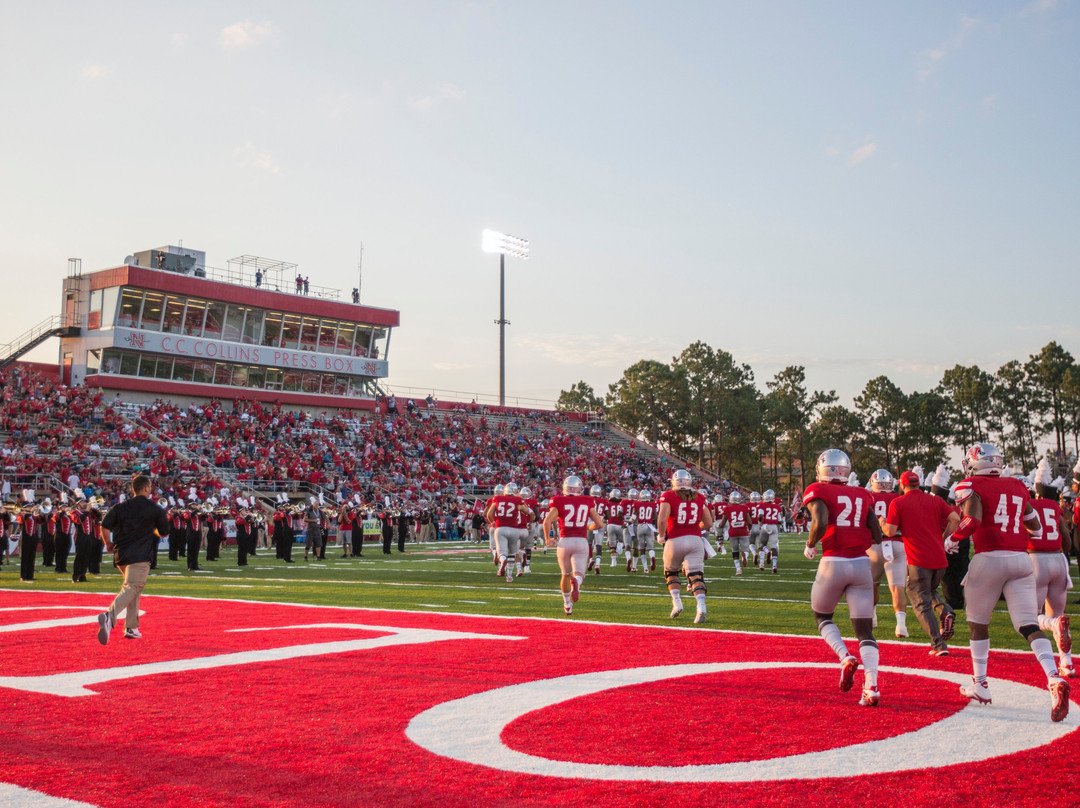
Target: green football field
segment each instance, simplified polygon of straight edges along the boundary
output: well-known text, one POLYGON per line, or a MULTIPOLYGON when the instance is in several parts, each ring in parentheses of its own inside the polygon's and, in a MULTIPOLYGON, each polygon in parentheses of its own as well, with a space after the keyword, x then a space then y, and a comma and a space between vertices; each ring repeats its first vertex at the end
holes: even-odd
MULTIPOLYGON (((589 573, 573 615, 564 617, 558 587, 559 574, 554 550, 533 552, 532 572, 509 583, 497 577, 487 547, 465 542, 409 543, 404 554, 383 555, 380 544, 368 542, 362 559, 342 558, 336 544, 328 547, 326 561, 304 562, 302 544, 294 548, 294 565, 275 560, 273 549, 260 551, 247 567, 237 567, 235 546, 224 547, 220 562, 199 561, 204 571, 187 571, 184 559, 171 563, 163 552, 144 592, 145 599, 157 595, 239 599, 373 608, 539 617, 621 623, 693 626, 693 598, 684 592, 686 612, 675 621, 669 617, 671 605, 660 570, 647 574, 626 572, 624 561, 612 568, 606 555, 599 575, 589 573)), ((816 563, 805 559, 801 551, 806 535, 782 534, 779 574, 751 567, 736 577, 730 554, 707 560, 708 620, 704 628, 816 635, 808 600, 816 563)), ((18 591, 77 591, 113 594, 119 590, 120 578, 107 556, 101 575, 75 586, 69 577, 38 568, 34 582, 20 582, 17 556, 0 567, 0 587, 18 591)), ((991 635, 994 648, 1027 648, 1026 644, 1012 629, 1002 601, 994 617, 991 635)), ((895 623, 886 585, 882 585, 877 638, 893 640, 895 623)), ((909 642, 928 646, 929 642, 908 606, 909 642)), ((961 611, 952 645, 966 647, 968 632, 961 611)), ((852 636, 844 603, 835 614, 842 633, 852 636)), ((1078 613, 1071 596, 1068 613, 1078 613)), ((143 605, 152 618, 152 600, 143 605)))

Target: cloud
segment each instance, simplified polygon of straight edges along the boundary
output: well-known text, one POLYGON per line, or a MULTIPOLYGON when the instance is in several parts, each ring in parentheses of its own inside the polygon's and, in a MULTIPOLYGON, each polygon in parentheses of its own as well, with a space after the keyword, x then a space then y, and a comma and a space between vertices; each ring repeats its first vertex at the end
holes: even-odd
POLYGON ((91 64, 83 67, 81 71, 83 78, 90 80, 101 78, 111 73, 111 68, 100 64, 91 64))
POLYGON ((961 16, 958 30, 944 42, 933 48, 918 53, 917 61, 919 65, 919 75, 921 79, 925 80, 935 73, 950 54, 960 49, 971 32, 979 23, 978 19, 966 16, 961 16))
POLYGON ((428 111, 445 102, 452 101, 460 101, 466 97, 466 91, 450 83, 443 83, 438 86, 433 94, 408 98, 408 105, 416 111, 428 111))
POLYGON ((1033 14, 1037 14, 1055 11, 1059 6, 1058 0, 1035 0, 1019 12, 1018 16, 1023 17, 1033 14))
POLYGON ((869 139, 868 142, 854 150, 849 157, 848 164, 852 166, 857 165, 874 156, 877 150, 877 144, 869 139))
POLYGON ((257 149, 252 141, 248 141, 242 146, 237 148, 233 153, 241 159, 240 165, 242 168, 251 167, 273 174, 280 174, 280 164, 270 151, 257 149))
POLYGON ((604 368, 625 368, 642 359, 655 359, 666 363, 682 348, 669 340, 658 337, 641 337, 616 334, 602 338, 593 335, 574 337, 547 338, 542 336, 525 336, 514 340, 514 345, 540 355, 549 360, 559 364, 604 368))
POLYGON ((259 23, 253 23, 249 19, 223 28, 221 34, 221 46, 227 50, 232 50, 248 48, 266 41, 273 41, 277 34, 277 29, 274 23, 267 21, 259 23))

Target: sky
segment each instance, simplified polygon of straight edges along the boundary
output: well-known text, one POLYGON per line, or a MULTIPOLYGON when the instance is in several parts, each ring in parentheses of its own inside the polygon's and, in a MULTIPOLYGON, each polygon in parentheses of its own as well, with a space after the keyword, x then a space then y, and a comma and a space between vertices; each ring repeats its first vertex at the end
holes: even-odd
MULTIPOLYGON (((363 243, 362 302, 402 311, 390 348, 389 388, 498 393, 498 257, 480 252, 480 231, 492 228, 530 239, 529 261, 507 260, 507 398, 511 402, 551 401, 580 379, 601 393, 640 358, 667 361, 698 339, 752 366, 759 386, 788 364, 804 364, 811 389, 835 389, 846 405, 871 378, 884 373, 906 391, 931 389, 949 366, 974 363, 991 370, 1055 340, 1080 357, 1076 292, 1080 275, 1080 41, 1077 0, 998 3, 561 2, 0 2, 0 212, 1 342, 10 340, 57 311, 68 257, 82 258, 84 272, 118 265, 129 253, 171 243, 205 251, 212 267, 246 253, 297 263, 313 284, 352 290, 363 243)), ((30 357, 56 361, 55 341, 30 357)))

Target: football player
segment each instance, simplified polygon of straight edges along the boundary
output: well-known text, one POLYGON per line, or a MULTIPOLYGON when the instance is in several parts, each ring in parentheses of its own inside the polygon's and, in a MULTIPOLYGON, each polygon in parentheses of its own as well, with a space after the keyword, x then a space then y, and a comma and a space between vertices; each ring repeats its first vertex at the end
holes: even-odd
POLYGON ((1059 653, 1058 671, 1065 678, 1076 678, 1071 656, 1070 617, 1064 613, 1069 583, 1068 555, 1071 550, 1071 540, 1063 525, 1062 509, 1058 503, 1058 489, 1052 480, 1048 461, 1042 457, 1035 473, 1034 485, 1037 498, 1032 501, 1032 506, 1040 520, 1043 530, 1042 539, 1029 538, 1028 551, 1036 576, 1036 606, 1041 609, 1038 618, 1039 629, 1053 634, 1059 653))
MULTIPOLYGON (((589 530, 590 540, 588 570, 599 574, 600 570, 605 533, 601 525, 591 523, 589 530)), ((593 485, 589 491, 589 495, 593 500, 593 508, 604 517, 607 512, 607 504, 603 497, 603 488, 599 485, 593 485)))
MULTIPOLYGON (((762 495, 756 491, 751 491, 748 498, 749 538, 749 545, 752 557, 749 563, 755 563, 763 546, 761 542, 761 513, 762 495)), ((762 563, 759 568, 765 569, 762 563)))
POLYGON ((961 540, 970 538, 975 548, 965 583, 966 616, 970 630, 970 647, 973 666, 973 684, 961 687, 961 695, 981 704, 991 704, 991 696, 987 681, 990 618, 995 605, 1003 594, 1014 627, 1028 642, 1046 676, 1051 699, 1051 721, 1062 721, 1068 715, 1070 684, 1058 672, 1051 643, 1039 627, 1034 569, 1027 553, 1029 543, 1040 543, 1044 538, 1043 528, 1023 483, 1014 477, 1002 477, 1003 459, 1000 451, 990 443, 977 443, 967 450, 964 460, 964 469, 968 476, 957 485, 954 492, 963 517, 959 527, 945 542, 946 553, 957 553, 961 540))
POLYGON ((485 515, 488 522, 494 526, 499 557, 498 576, 505 576, 507 583, 513 582, 513 573, 520 568, 520 548, 523 537, 528 532, 522 526, 532 514, 519 495, 520 487, 512 482, 502 486, 504 492, 492 498, 485 515), (512 560, 515 566, 512 571, 509 565, 512 560))
POLYGON ((564 612, 568 615, 572 614, 574 604, 579 598, 580 587, 583 582, 588 551, 587 531, 590 520, 595 524, 602 525, 603 519, 593 506, 593 499, 583 493, 583 484, 579 477, 572 475, 563 480, 562 493, 551 498, 550 507, 544 519, 543 529, 547 544, 557 547, 557 556, 561 573, 560 589, 564 602, 564 612), (552 536, 551 529, 557 522, 559 534, 557 545, 552 536))
MULTIPOLYGON (((846 599, 853 628, 859 643, 859 654, 864 672, 864 684, 859 705, 875 707, 881 702, 878 681, 879 650, 873 635, 873 583, 867 551, 871 544, 880 544, 882 536, 868 491, 847 485, 852 463, 845 452, 829 448, 819 455, 816 466, 816 482, 807 487, 803 495, 803 504, 810 513, 811 524, 803 555, 812 560, 816 555, 816 545, 821 542, 822 553, 811 592, 811 605, 822 637, 837 655, 841 663, 839 688, 844 693, 852 688, 860 660, 849 652, 833 619, 835 609, 842 597, 846 599)), ((883 552, 888 559, 890 548, 885 548, 883 552)))
POLYGON ((527 527, 527 536, 523 550, 524 558, 523 573, 527 574, 531 572, 531 555, 539 533, 539 503, 529 487, 525 486, 521 490, 520 495, 531 513, 527 527))
POLYGON ((730 544, 736 575, 742 575, 742 566, 748 563, 749 553, 749 505, 744 502, 741 493, 733 490, 728 499, 728 504, 724 510, 725 527, 730 544))
POLYGON ((702 493, 694 491, 692 477, 688 471, 681 469, 674 472, 671 481, 672 488, 661 495, 658 502, 657 539, 664 549, 663 556, 664 574, 673 604, 671 618, 677 618, 683 610, 681 595, 680 570, 685 566, 690 587, 695 597, 697 608, 694 623, 704 623, 706 619, 706 586, 704 578, 704 543, 701 538, 702 526, 707 530, 712 526, 712 516, 702 493))
POLYGON ((716 549, 719 555, 724 555, 726 552, 725 542, 727 530, 724 515, 726 507, 726 501, 722 494, 716 494, 713 498, 712 502, 709 506, 711 514, 713 518, 713 526, 711 532, 717 539, 716 549))
MULTIPOLYGON (((902 538, 898 533, 895 539, 887 538, 882 541, 892 545, 892 561, 885 562, 881 545, 871 545, 868 551, 873 578, 875 610, 872 624, 877 627, 876 607, 879 597, 880 584, 883 577, 887 579, 896 621, 895 632, 896 638, 905 638, 909 636, 906 626, 906 596, 907 562, 902 538)), ((880 527, 884 524, 892 501, 901 495, 895 491, 895 478, 887 469, 878 469, 870 477, 870 489, 874 512, 880 527)), ((914 476, 911 471, 904 474, 914 476)))
POLYGON ((624 511, 621 502, 622 498, 620 489, 614 488, 609 494, 604 516, 606 520, 606 534, 609 547, 617 547, 617 555, 625 551, 629 559, 629 551, 624 542, 623 526, 624 522, 624 511))
POLYGON ((626 568, 628 572, 637 572, 638 560, 640 552, 636 531, 636 510, 638 494, 637 489, 631 488, 620 502, 623 515, 623 538, 626 551, 626 568))
MULTIPOLYGON (((494 564, 499 567, 499 550, 496 539, 496 528, 490 517, 485 516, 488 527, 487 528, 489 539, 489 547, 492 553, 494 564)), ((484 502, 483 511, 485 515, 489 513, 495 498, 504 494, 504 484, 496 484, 493 490, 493 496, 484 502)), ((496 573, 501 576, 501 572, 496 573)))
POLYGON ((760 545, 764 545, 759 551, 759 568, 764 569, 766 563, 771 562, 771 569, 774 574, 778 574, 779 524, 782 517, 783 507, 772 489, 764 491, 762 504, 760 511, 761 530, 760 545))
POLYGON ((652 499, 652 495, 650 491, 643 489, 638 492, 637 501, 635 505, 636 539, 642 560, 642 572, 649 572, 656 569, 655 548, 655 527, 657 504, 652 499), (648 560, 646 564, 646 554, 648 560))

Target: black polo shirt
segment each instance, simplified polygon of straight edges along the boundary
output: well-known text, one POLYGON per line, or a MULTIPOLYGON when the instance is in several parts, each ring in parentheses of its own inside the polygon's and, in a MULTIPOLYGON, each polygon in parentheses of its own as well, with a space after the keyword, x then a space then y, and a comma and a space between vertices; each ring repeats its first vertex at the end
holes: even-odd
POLYGON ((108 511, 101 526, 111 532, 114 545, 114 564, 119 567, 135 563, 152 561, 157 536, 155 530, 163 536, 169 532, 169 521, 164 510, 146 496, 138 496, 115 506, 108 511))

